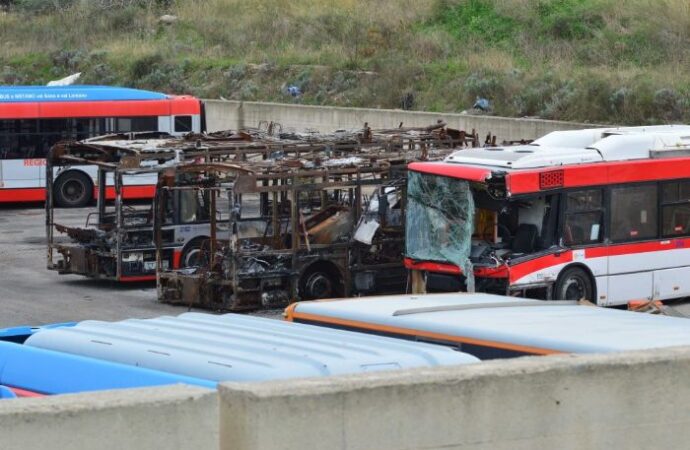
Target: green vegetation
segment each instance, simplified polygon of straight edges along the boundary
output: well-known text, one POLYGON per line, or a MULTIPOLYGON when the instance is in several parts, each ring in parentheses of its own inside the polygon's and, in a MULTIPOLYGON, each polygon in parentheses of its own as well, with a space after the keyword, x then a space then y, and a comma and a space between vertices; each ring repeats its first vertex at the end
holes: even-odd
POLYGON ((297 101, 302 103, 393 108, 404 106, 422 110, 453 111, 469 110, 478 96, 490 99, 494 114, 595 122, 638 124, 690 121, 690 3, 686 0, 384 0, 254 0, 16 0, 0 17, 0 84, 43 83, 81 70, 84 83, 117 84, 215 98, 276 101, 297 101), (287 85, 297 85, 304 94, 295 99, 286 94, 287 85), (176 15, 177 20, 167 25, 158 19, 164 14, 176 15))

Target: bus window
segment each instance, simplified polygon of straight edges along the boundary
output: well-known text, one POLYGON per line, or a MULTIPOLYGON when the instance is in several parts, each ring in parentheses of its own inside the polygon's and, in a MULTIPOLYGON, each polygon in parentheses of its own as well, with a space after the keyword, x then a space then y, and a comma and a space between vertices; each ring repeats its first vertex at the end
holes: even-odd
POLYGON ((38 145, 37 120, 0 120, 0 159, 22 159, 39 157, 38 145))
POLYGON ((565 245, 586 245, 601 242, 602 236, 603 210, 602 195, 602 191, 597 189, 566 193, 565 217, 563 229, 563 241, 565 245))
POLYGON ((686 181, 674 182, 664 184, 662 190, 662 232, 664 237, 669 237, 681 235, 688 235, 690 232, 690 182, 686 181))
POLYGON ((155 116, 151 117, 143 117, 121 118, 115 118, 115 132, 133 132, 154 131, 158 130, 158 117, 155 116))
POLYGON ((184 133, 192 131, 192 116, 175 116, 174 121, 174 131, 177 132, 184 132, 184 133))
POLYGON ((657 184, 652 185, 630 186, 613 188, 611 192, 611 239, 615 242, 653 238, 657 236, 657 184))
POLYGON ((208 190, 187 189, 179 191, 180 211, 180 223, 186 223, 205 222, 210 220, 209 213, 210 212, 209 197, 210 194, 208 190))

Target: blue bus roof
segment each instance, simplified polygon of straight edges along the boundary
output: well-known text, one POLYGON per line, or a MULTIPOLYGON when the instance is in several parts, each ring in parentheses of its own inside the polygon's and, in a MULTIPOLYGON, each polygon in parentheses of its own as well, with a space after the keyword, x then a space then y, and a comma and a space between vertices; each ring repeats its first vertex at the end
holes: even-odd
POLYGON ((214 381, 256 381, 355 373, 406 368, 475 363, 478 359, 470 355, 440 346, 327 328, 234 314, 216 315, 201 313, 186 313, 177 317, 165 316, 152 319, 131 319, 118 322, 84 321, 74 326, 40 330, 27 339, 26 346, 163 372, 214 381))
POLYGON ((690 319, 655 315, 574 304, 567 304, 485 294, 448 293, 442 294, 386 296, 328 301, 297 303, 287 317, 297 321, 305 320, 313 324, 352 323, 351 329, 364 331, 377 329, 398 330, 399 334, 430 333, 456 338, 513 345, 569 353, 586 353, 649 349, 685 345, 690 345, 690 319))
POLYGON ((59 102, 96 101, 161 100, 168 98, 165 94, 150 91, 119 87, 88 85, 72 85, 70 86, 0 86, 0 103, 59 102))

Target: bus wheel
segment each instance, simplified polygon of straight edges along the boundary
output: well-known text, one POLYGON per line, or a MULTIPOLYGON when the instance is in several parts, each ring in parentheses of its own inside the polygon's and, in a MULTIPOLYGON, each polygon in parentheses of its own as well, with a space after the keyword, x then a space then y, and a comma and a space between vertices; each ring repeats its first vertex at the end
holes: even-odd
POLYGON ((189 242, 183 250, 180 260, 180 264, 181 268, 185 268, 196 267, 204 265, 209 261, 202 249, 203 243, 205 239, 198 239, 198 238, 189 242))
POLYGON ((60 176, 54 185, 54 200, 57 206, 64 207, 82 207, 87 205, 93 197, 93 184, 91 179, 85 173, 74 171, 70 171, 60 176))
POLYGON ((340 285, 340 278, 338 269, 333 265, 326 263, 320 263, 311 267, 301 276, 299 284, 300 299, 305 300, 321 299, 342 296, 340 285))
POLYGON ((585 299, 594 302, 593 289, 593 284, 589 275, 582 269, 578 267, 572 267, 565 270, 559 277, 555 287, 554 298, 558 300, 580 300, 585 299))

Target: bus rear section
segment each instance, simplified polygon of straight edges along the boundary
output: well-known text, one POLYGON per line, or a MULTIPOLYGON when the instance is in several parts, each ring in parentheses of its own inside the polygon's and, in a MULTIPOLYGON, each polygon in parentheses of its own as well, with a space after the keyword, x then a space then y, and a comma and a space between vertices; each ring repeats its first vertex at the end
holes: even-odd
POLYGON ((443 163, 417 163, 410 165, 408 187, 407 228, 405 265, 411 272, 412 287, 415 292, 475 291, 545 299, 586 300, 602 305, 624 304, 636 300, 663 300, 690 296, 690 178, 690 144, 687 126, 666 126, 567 131, 548 135, 531 145, 488 149, 472 149, 450 155, 443 163))
MULTIPOLYGON (((123 88, 100 86, 73 86, 55 87, 33 86, 0 86, 0 202, 44 201, 45 197, 45 159, 50 148, 59 141, 82 140, 106 134, 151 131, 159 131, 177 135, 202 131, 203 120, 201 101, 190 96, 171 96, 154 92, 123 88)), ((72 165, 58 168, 53 176, 55 201, 58 206, 83 206, 95 198, 96 172, 94 167, 72 165)), ((126 194, 131 198, 151 198, 153 190, 148 179, 125 178, 126 194)), ((109 188, 109 198, 115 197, 109 188)))

